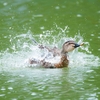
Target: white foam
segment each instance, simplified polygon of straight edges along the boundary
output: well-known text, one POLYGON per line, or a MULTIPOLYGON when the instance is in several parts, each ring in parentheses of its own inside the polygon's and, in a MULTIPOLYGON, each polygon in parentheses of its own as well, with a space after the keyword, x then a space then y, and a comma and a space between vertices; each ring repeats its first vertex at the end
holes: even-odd
POLYGON ((100 61, 99 57, 94 56, 89 49, 89 42, 85 42, 83 38, 79 33, 77 34, 73 37, 68 37, 68 35, 67 35, 69 31, 68 30, 68 26, 67 26, 63 29, 57 26, 56 25, 56 29, 49 30, 45 31, 42 32, 44 33, 37 35, 35 35, 29 30, 27 33, 14 36, 14 37, 10 35, 10 40, 9 40, 11 43, 12 44, 10 48, 7 48, 7 50, 1 53, 0 54, 0 70, 11 68, 18 68, 23 66, 24 67, 29 65, 26 63, 24 63, 26 59, 32 58, 39 59, 39 60, 43 59, 49 54, 47 61, 53 62, 57 62, 59 59, 59 57, 52 58, 52 56, 46 49, 42 50, 39 49, 36 43, 35 43, 31 40, 35 38, 35 40, 38 41, 38 44, 43 44, 48 46, 51 47, 58 46, 56 47, 61 48, 63 43, 66 41, 71 39, 77 41, 79 43, 83 42, 86 44, 82 47, 81 47, 70 53, 69 54, 70 63, 69 66, 75 66, 73 67, 84 66, 98 66, 100 65, 100 61), (58 33, 57 35, 54 33, 58 33))

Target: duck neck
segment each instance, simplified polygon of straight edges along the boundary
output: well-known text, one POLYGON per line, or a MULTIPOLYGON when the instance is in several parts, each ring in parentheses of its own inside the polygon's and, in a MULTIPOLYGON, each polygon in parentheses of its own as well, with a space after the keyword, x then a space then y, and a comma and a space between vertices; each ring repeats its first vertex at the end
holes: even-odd
POLYGON ((69 52, 64 52, 62 49, 61 54, 61 62, 63 66, 68 66, 68 65, 69 59, 68 61, 67 54, 69 52))
POLYGON ((68 52, 65 52, 63 49, 61 52, 61 56, 66 56, 68 52))

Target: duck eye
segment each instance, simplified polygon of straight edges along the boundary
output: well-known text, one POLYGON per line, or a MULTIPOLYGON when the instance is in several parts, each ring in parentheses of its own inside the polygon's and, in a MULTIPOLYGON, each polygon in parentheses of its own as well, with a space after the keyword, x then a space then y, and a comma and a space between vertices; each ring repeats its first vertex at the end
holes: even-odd
POLYGON ((69 43, 69 45, 71 45, 72 47, 76 46, 72 43, 69 43))

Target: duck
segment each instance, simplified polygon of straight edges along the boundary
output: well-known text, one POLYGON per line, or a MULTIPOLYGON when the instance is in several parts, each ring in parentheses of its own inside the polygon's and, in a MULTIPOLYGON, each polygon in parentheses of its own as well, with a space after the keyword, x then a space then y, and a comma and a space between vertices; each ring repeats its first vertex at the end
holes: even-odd
POLYGON ((29 64, 38 64, 43 67, 46 68, 61 68, 68 67, 69 63, 68 54, 68 52, 70 52, 77 48, 78 47, 82 46, 84 43, 79 44, 72 40, 68 40, 70 41, 65 41, 67 42, 63 43, 62 48, 61 50, 56 47, 52 48, 48 48, 47 46, 40 45, 39 47, 40 49, 44 49, 45 48, 46 49, 53 54, 54 58, 56 56, 60 56, 60 61, 56 63, 47 62, 46 59, 41 60, 33 59, 29 59, 29 64))

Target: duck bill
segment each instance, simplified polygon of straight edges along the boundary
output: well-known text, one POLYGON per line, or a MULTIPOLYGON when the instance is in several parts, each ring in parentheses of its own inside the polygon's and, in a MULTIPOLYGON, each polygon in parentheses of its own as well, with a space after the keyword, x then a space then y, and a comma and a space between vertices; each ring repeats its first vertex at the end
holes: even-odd
POLYGON ((76 48, 80 46, 79 44, 75 43, 74 49, 75 48, 76 48))
POLYGON ((74 47, 76 48, 81 46, 85 43, 78 44, 76 42, 74 47))

